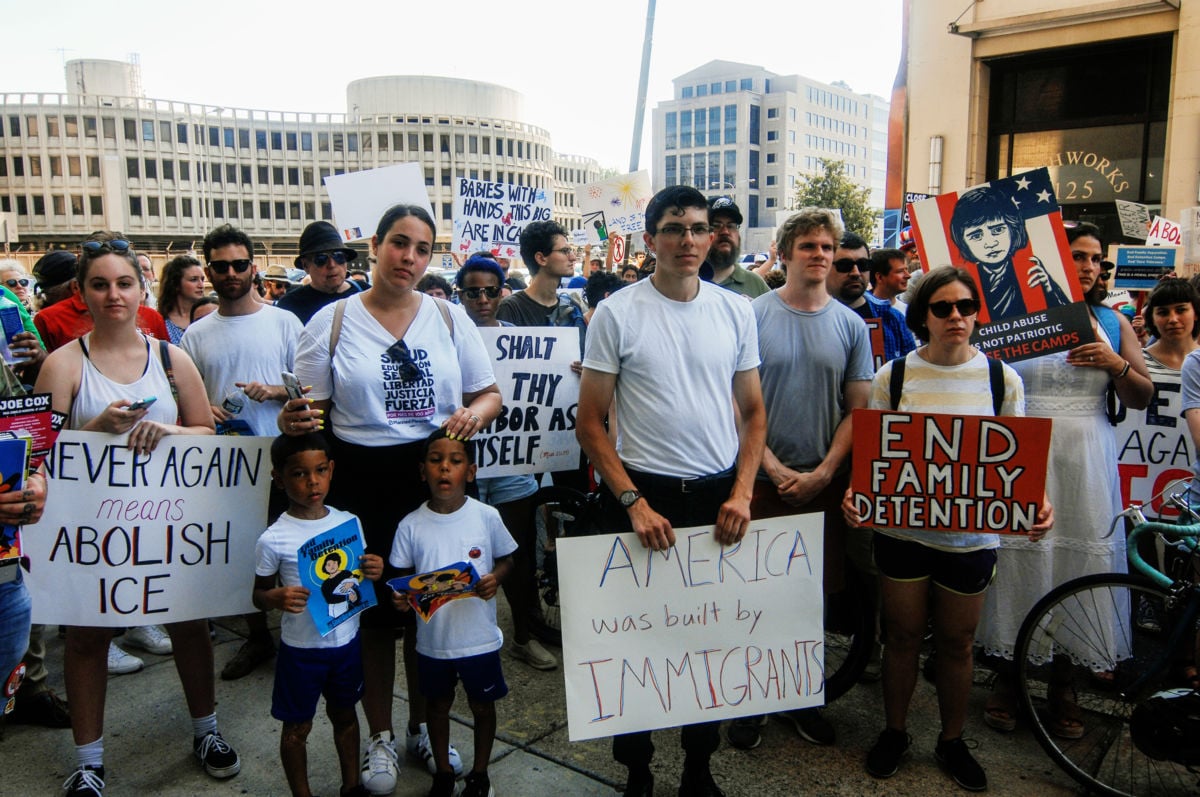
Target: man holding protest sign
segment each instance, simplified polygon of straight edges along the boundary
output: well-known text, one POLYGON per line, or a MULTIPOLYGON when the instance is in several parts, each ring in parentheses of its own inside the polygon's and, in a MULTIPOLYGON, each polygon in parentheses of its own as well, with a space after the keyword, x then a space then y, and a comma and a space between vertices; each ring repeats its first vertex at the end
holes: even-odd
MULTIPOLYGON (((659 191, 646 206, 644 242, 659 260, 652 277, 623 289, 601 304, 593 318, 583 369, 577 427, 579 441, 620 505, 611 504, 613 530, 633 530, 644 546, 662 552, 675 544, 674 528, 713 524, 716 541, 729 545, 742 539, 749 525, 753 479, 760 462, 765 432, 765 416, 758 373, 758 341, 753 315, 745 300, 700 280, 699 272, 712 238, 705 197, 693 188, 676 186, 659 191), (663 385, 687 399, 688 411, 660 406, 663 385), (621 446, 617 451, 603 422, 614 399, 621 446)), ((710 774, 709 759, 719 745, 718 723, 708 722, 680 729, 685 756, 680 794, 723 796, 710 774)), ((648 730, 614 737, 613 758, 630 769, 625 795, 653 795, 653 778, 650 767, 654 749, 648 730)))

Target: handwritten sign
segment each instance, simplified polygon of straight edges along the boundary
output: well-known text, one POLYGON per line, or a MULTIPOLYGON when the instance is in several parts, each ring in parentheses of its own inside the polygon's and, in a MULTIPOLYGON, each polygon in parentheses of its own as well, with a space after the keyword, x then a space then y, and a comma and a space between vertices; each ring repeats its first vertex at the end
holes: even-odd
POLYGON ((558 547, 569 737, 570 741, 821 705, 824 701, 824 652, 822 570, 823 515, 816 513, 753 522, 743 541, 725 548, 715 542, 711 528, 676 529, 676 546, 660 553, 642 547, 633 533, 560 539, 558 547))
POLYGON ((397 204, 410 204, 422 207, 434 218, 424 181, 423 168, 417 163, 404 163, 379 168, 325 177, 324 183, 330 198, 338 230, 346 243, 368 239, 374 235, 379 221, 388 209, 397 204))
POLYGON ((1182 225, 1156 215, 1152 220, 1146 238, 1146 245, 1151 246, 1182 246, 1182 225))
POLYGON ((478 330, 492 359, 493 370, 504 402, 500 416, 474 438, 479 477, 489 477, 569 470, 578 467, 579 449, 574 430, 580 378, 571 370, 571 364, 579 358, 579 329, 543 327, 482 327, 478 330))
POLYGON ((645 230, 645 208, 652 196, 649 173, 643 170, 576 187, 576 197, 583 216, 583 226, 589 243, 598 244, 607 240, 610 234, 642 234, 645 230))
POLYGON ((319 633, 325 637, 338 626, 377 603, 373 585, 363 585, 364 578, 360 565, 365 547, 359 520, 354 518, 308 540, 298 549, 297 562, 301 584, 310 591, 307 607, 319 633))
POLYGON ((127 449, 121 437, 89 432, 63 431, 46 460, 49 499, 42 520, 22 531, 25 550, 32 560, 28 585, 34 599, 34 622, 108 627, 146 625, 253 612, 250 596, 254 578, 254 550, 257 537, 266 527, 270 467, 268 453, 270 437, 168 436, 146 457, 127 449))
POLYGON ((453 207, 453 250, 465 256, 484 248, 504 258, 519 257, 520 235, 526 225, 534 221, 547 221, 551 219, 552 209, 550 198, 544 188, 458 178, 453 207))
POLYGON ((953 532, 1027 534, 1033 525, 1044 494, 1051 420, 1038 418, 962 416, 859 409, 854 411, 854 455, 851 472, 851 488, 856 509, 867 526, 953 532))
POLYGON ((1145 241, 1150 223, 1149 211, 1147 206, 1139 203, 1124 200, 1116 199, 1115 203, 1122 230, 1124 236, 1145 241))
POLYGON ((1164 504, 1159 495, 1175 481, 1192 477, 1191 464, 1197 457, 1186 422, 1180 415, 1182 401, 1180 372, 1161 367, 1153 367, 1151 373, 1154 389, 1150 403, 1145 410, 1133 410, 1119 404, 1115 431, 1118 445, 1118 466, 1122 507, 1134 500, 1142 502, 1146 515, 1152 519, 1175 520, 1179 510, 1164 504))
POLYGON ((1109 249, 1113 253, 1115 270, 1110 284, 1118 288, 1147 291, 1153 289, 1164 275, 1176 270, 1179 260, 1180 248, 1172 246, 1130 246, 1118 245, 1109 249))

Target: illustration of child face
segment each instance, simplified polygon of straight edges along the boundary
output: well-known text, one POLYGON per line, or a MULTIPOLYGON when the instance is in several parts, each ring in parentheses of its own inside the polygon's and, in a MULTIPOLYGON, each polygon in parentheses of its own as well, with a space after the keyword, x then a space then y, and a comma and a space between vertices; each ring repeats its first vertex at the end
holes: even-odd
POLYGON ((328 575, 332 575, 336 573, 340 570, 340 561, 335 557, 330 556, 325 559, 322 565, 324 572, 328 575))
POLYGON ((979 225, 969 226, 964 229, 963 237, 973 258, 977 263, 995 265, 1003 262, 1009 257, 1012 244, 1011 230, 1002 219, 993 219, 979 225))

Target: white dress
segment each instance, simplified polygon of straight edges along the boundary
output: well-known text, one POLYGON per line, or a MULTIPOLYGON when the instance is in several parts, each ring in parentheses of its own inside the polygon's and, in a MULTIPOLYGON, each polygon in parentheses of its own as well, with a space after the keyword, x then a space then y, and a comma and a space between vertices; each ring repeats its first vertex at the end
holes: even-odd
MULTIPOLYGON (((1002 536, 995 580, 988 592, 976 637, 987 653, 1012 659, 1017 635, 1024 618, 1036 601, 1060 584, 1087 574, 1128 571, 1123 527, 1104 539, 1114 515, 1121 511, 1115 435, 1106 415, 1106 391, 1110 376, 1102 369, 1068 365, 1065 352, 1012 363, 1024 381, 1027 416, 1053 419, 1046 488, 1055 512, 1055 528, 1038 543, 1020 537, 1002 536)), ((1118 616, 1128 617, 1127 607, 1111 606, 1098 611, 1096 633, 1104 633, 1108 641, 1103 647, 1114 661, 1129 657, 1112 625, 1118 616)), ((1088 645, 1075 650, 1040 651, 1035 658, 1045 660, 1053 653, 1067 653, 1076 662, 1097 671, 1110 669, 1113 663, 1084 652, 1088 645)), ((1112 345, 1102 327, 1098 331, 1099 340, 1112 345)))

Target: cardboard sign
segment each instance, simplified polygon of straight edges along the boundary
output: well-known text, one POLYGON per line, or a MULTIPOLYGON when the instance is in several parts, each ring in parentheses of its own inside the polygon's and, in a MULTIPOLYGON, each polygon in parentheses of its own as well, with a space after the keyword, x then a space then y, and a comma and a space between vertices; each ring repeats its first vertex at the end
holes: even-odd
POLYGON ((1115 268, 1110 285, 1116 288, 1145 291, 1152 290, 1163 276, 1176 270, 1179 260, 1180 248, 1173 246, 1119 246, 1109 247, 1115 268))
POLYGON ((473 565, 462 560, 435 571, 391 579, 386 583, 397 592, 404 593, 410 606, 420 619, 427 623, 438 609, 452 601, 465 598, 478 597, 475 590, 480 578, 473 565))
POLYGON ((580 379, 571 369, 571 364, 579 359, 579 329, 574 327, 480 327, 478 331, 491 358, 494 374, 504 402, 500 416, 474 437, 479 478, 577 469, 580 449, 574 431, 580 379))
POLYGON ((1186 421, 1180 416, 1182 400, 1180 374, 1164 368, 1152 370, 1154 392, 1150 403, 1145 410, 1130 410, 1121 403, 1118 407, 1115 432, 1118 448, 1118 466, 1122 506, 1128 506, 1131 501, 1140 501, 1148 518, 1154 520, 1175 521, 1179 510, 1164 504, 1159 495, 1175 481, 1192 478, 1191 464, 1195 461, 1196 455, 1186 421))
POLYGON ((1152 220, 1146 236, 1146 242, 1148 246, 1182 246, 1182 230, 1181 225, 1156 215, 1152 220))
POLYGON ((297 561, 301 584, 309 590, 307 608, 320 634, 325 636, 338 626, 376 604, 375 590, 372 584, 363 584, 364 578, 360 565, 365 547, 359 520, 354 518, 308 540, 298 550, 297 561))
POLYGON ((551 200, 544 188, 458 178, 453 207, 453 251, 465 256, 483 248, 505 258, 519 257, 520 235, 527 223, 535 221, 550 221, 552 212, 551 200))
POLYGON ((1149 208, 1145 205, 1138 203, 1117 199, 1115 203, 1122 230, 1124 236, 1145 241, 1150 223, 1149 208))
POLYGON ((877 318, 864 319, 868 330, 873 362, 873 369, 877 372, 887 361, 884 336, 881 319, 877 318))
POLYGON ((645 231, 645 208, 652 196, 649 173, 644 170, 576 187, 577 201, 583 215, 583 228, 587 235, 587 241, 594 245, 606 241, 610 233, 640 234, 645 231))
POLYGON ((329 195, 337 227, 345 243, 369 239, 375 234, 379 221, 387 210, 397 204, 409 204, 422 207, 435 219, 425 186, 422 167, 416 163, 405 163, 367 170, 325 177, 324 183, 329 195))
POLYGON ((922 264, 950 264, 968 271, 976 282, 983 303, 972 342, 990 356, 1018 360, 1066 350, 1095 339, 1063 226, 1061 214, 1046 167, 1013 177, 998 179, 961 192, 952 192, 911 204, 909 210, 922 264), (1008 327, 989 328, 1004 321, 1008 327))
POLYGON ((46 460, 49 499, 41 522, 23 529, 24 548, 32 563, 27 582, 34 601, 34 622, 105 627, 147 625, 254 612, 250 597, 254 580, 255 542, 266 526, 270 471, 268 451, 271 437, 166 436, 148 457, 133 453, 122 436, 64 430, 46 460))
POLYGON ((866 526, 915 530, 1009 534, 1027 534, 1034 523, 1044 495, 1051 421, 1040 418, 965 416, 856 409, 853 416, 854 450, 850 482, 854 503, 866 526))

